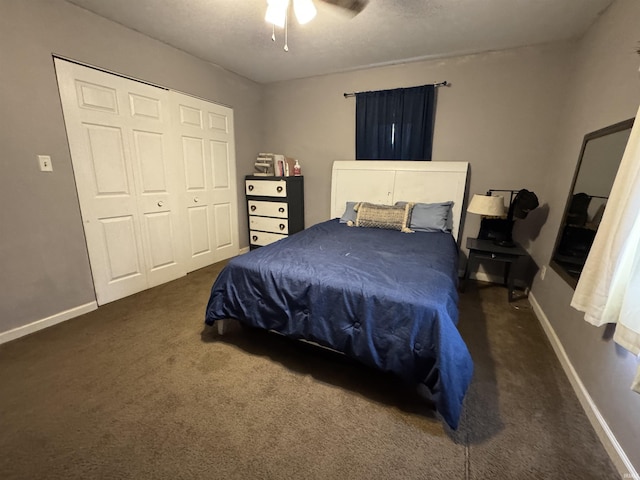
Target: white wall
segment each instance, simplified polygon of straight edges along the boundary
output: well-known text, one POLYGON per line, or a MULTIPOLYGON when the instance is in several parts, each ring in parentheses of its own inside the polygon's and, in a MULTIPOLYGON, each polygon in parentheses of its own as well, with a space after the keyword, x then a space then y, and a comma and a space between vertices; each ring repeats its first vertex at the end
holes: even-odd
MULTIPOLYGON (((95 299, 53 63, 52 53, 230 106, 234 109, 239 183, 245 173, 252 171, 255 152, 261 148, 263 131, 259 118, 262 110, 262 87, 257 84, 60 0, 0 0, 0 102, 1 108, 0 149, 0 197, 3 207, 0 211, 0 333, 46 318, 91 302, 95 299), (51 155, 54 173, 39 173, 36 157, 39 153, 51 155)), ((240 245, 248 245, 246 209, 240 208, 240 245)), ((243 198, 244 187, 239 189, 239 198, 243 198)))
MULTIPOLYGON (((489 189, 528 189, 538 193, 545 190, 553 160, 552 153, 559 123, 558 113, 564 104, 568 88, 566 81, 570 67, 571 53, 577 47, 570 42, 447 59, 412 63, 271 84, 265 87, 266 149, 285 153, 300 160, 305 178, 305 201, 307 226, 329 218, 330 178, 332 161, 339 159, 353 159, 355 154, 355 98, 343 98, 343 92, 375 90, 419 85, 447 80, 452 86, 438 89, 433 154, 433 161, 468 161, 471 165, 469 194, 482 193, 489 189)), ((528 222, 529 230, 515 233, 527 248, 545 217, 541 219, 534 216, 528 222)), ((480 221, 479 216, 469 215, 464 226, 463 237, 476 236, 480 221)), ((543 195, 539 195, 541 204, 547 202, 543 195)))
MULTIPOLYGON (((576 165, 584 134, 635 116, 640 101, 640 58, 635 51, 640 41, 640 3, 636 0, 618 0, 604 14, 582 39, 575 52, 576 62, 568 83, 570 87, 567 107, 561 125, 558 147, 553 153, 554 174, 549 176, 549 182, 544 194, 550 206, 550 215, 532 249, 534 256, 544 263, 549 262, 576 165)), ((594 327, 584 321, 581 314, 569 306, 574 291, 554 271, 548 270, 544 281, 537 277, 533 286, 532 293, 548 318, 570 360, 586 389, 636 469, 640 469, 640 396, 629 389, 638 364, 637 359, 613 343, 611 329, 594 327)))

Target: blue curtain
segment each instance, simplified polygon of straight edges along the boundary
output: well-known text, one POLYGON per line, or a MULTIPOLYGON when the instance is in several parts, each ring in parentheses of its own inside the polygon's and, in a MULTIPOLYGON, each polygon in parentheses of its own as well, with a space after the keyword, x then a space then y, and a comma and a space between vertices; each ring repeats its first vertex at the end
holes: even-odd
POLYGON ((435 88, 432 84, 418 87, 359 93, 356 94, 356 160, 431 160, 434 117, 435 88))

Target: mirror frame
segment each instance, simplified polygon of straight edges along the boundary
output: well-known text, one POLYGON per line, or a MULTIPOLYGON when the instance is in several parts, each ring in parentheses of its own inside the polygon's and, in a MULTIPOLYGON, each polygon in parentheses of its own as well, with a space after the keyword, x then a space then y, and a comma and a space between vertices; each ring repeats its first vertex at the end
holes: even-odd
MULTIPOLYGON (((562 237, 564 228, 577 181, 586 147, 589 141, 595 139, 621 131, 632 128, 634 123, 635 118, 631 118, 584 135, 584 137, 577 164, 565 206, 560 225, 558 230, 549 265, 554 271, 574 289, 575 289, 579 278, 574 277, 568 273, 564 267, 555 261, 556 253, 562 237)), ((622 161, 621 157, 618 162, 622 161)))

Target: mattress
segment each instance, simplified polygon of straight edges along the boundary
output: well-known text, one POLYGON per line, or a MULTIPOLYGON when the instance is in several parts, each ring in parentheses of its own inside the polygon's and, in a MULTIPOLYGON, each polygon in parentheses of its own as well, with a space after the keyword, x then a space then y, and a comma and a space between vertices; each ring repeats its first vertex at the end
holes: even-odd
POLYGON ((426 385, 437 411, 450 427, 457 428, 464 398, 473 373, 473 363, 467 348, 458 331, 457 284, 458 248, 450 233, 436 232, 403 233, 384 229, 349 227, 335 219, 317 225, 265 247, 234 258, 225 266, 214 282, 206 311, 205 322, 212 326, 216 320, 232 318, 251 326, 275 331, 291 338, 308 340, 340 352, 369 366, 397 375, 408 382, 426 385))

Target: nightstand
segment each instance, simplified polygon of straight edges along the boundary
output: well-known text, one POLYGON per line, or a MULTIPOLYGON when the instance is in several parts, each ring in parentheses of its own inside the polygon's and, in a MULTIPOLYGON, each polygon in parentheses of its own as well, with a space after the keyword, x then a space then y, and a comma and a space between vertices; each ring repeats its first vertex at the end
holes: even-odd
POLYGON ((508 290, 508 302, 514 301, 513 293, 514 289, 514 279, 511 273, 511 265, 528 256, 526 250, 516 243, 514 247, 504 247, 497 245, 491 240, 472 238, 467 238, 466 246, 469 251, 469 255, 461 288, 462 292, 472 270, 477 268, 478 263, 482 260, 486 260, 500 262, 504 263, 504 283, 508 290))

